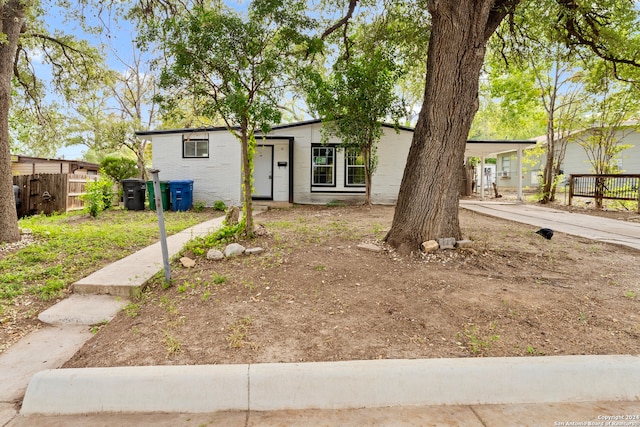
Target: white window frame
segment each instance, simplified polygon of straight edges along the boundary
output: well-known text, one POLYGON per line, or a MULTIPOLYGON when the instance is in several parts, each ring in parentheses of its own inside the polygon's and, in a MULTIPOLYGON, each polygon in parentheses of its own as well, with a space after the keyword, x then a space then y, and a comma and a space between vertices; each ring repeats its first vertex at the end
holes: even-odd
POLYGON ((366 185, 366 181, 364 159, 362 154, 360 150, 354 149, 345 149, 345 186, 350 187, 363 187, 366 185), (350 179, 358 175, 356 173, 350 174, 350 170, 362 169, 362 175, 363 181, 358 183, 350 182, 350 179), (362 164, 354 164, 351 162, 359 157, 363 158, 362 159, 362 164))
POLYGON ((192 138, 183 136, 182 152, 183 158, 209 158, 209 137, 204 138, 202 137, 192 138), (190 152, 188 155, 188 148, 190 152))
POLYGON ((335 178, 336 172, 335 168, 336 150, 334 146, 319 146, 311 146, 311 162, 312 166, 311 175, 311 180, 312 186, 331 187, 336 187, 336 182, 335 178), (329 177, 332 182, 317 182, 317 176, 329 177), (322 175, 318 175, 319 170, 327 170, 322 175))

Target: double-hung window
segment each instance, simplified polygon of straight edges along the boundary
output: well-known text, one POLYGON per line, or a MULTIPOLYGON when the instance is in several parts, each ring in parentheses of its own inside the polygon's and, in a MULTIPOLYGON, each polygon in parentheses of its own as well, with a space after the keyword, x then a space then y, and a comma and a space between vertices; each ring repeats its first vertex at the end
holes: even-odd
POLYGON ((508 175, 510 171, 511 161, 511 160, 510 156, 506 155, 507 156, 502 157, 502 167, 503 175, 508 175))
POLYGON ((365 186, 365 175, 364 158, 360 150, 352 149, 347 149, 345 153, 346 171, 346 186, 365 186))
POLYGON ((317 186, 335 186, 335 147, 321 146, 312 146, 312 185, 317 186))
POLYGON ((209 142, 208 138, 198 138, 184 137, 183 135, 183 158, 209 158, 209 142))

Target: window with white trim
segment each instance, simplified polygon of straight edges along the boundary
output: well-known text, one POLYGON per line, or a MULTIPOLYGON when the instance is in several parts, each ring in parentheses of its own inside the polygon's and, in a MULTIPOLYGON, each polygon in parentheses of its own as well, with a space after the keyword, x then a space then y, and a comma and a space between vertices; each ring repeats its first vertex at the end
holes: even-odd
POLYGON ((346 171, 346 186, 365 186, 365 176, 364 157, 360 150, 352 149, 347 149, 345 153, 346 171))
POLYGON ((312 147, 312 185, 317 186, 335 186, 335 147, 318 146, 316 147, 312 147))
POLYGON ((195 138, 183 137, 183 158, 209 158, 209 142, 208 138, 195 138))
POLYGON ((501 164, 503 173, 507 173, 508 174, 510 172, 511 160, 510 156, 506 155, 507 156, 503 156, 501 160, 502 166, 501 164))

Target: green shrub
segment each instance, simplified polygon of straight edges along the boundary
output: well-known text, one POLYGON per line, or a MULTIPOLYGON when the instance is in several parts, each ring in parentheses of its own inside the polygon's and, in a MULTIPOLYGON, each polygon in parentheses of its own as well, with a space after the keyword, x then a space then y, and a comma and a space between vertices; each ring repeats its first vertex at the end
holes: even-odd
POLYGON ((137 162, 133 159, 121 157, 107 156, 100 162, 101 170, 101 174, 104 174, 111 178, 114 182, 119 182, 124 179, 138 176, 137 162))
POLYGON ((201 201, 195 201, 193 205, 193 208, 195 212, 201 212, 204 210, 205 206, 205 202, 201 201))
POLYGON ((227 207, 224 201, 220 200, 214 202, 213 207, 215 210, 222 211, 226 211, 227 207))
POLYGON ((97 181, 87 181, 85 189, 85 194, 81 195, 80 199, 84 201, 85 205, 85 212, 90 214, 92 217, 96 217, 102 211, 111 207, 114 194, 113 188, 114 184, 112 180, 105 176, 101 176, 97 181))

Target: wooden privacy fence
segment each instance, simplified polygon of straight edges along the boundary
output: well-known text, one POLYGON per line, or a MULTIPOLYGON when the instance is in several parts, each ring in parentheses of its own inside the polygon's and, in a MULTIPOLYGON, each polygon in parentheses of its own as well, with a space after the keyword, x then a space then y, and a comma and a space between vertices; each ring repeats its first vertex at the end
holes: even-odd
POLYGON ((18 217, 40 213, 49 214, 55 212, 66 212, 85 208, 80 196, 85 193, 86 180, 96 181, 99 177, 95 175, 75 174, 36 174, 34 175, 18 175, 13 177, 13 183, 20 188, 21 207, 18 211, 18 217))
POLYGON ((640 214, 640 175, 632 174, 573 175, 573 173, 570 177, 569 200, 569 205, 571 205, 573 197, 582 197, 595 198, 599 206, 603 199, 626 200, 638 201, 638 211, 640 214))

